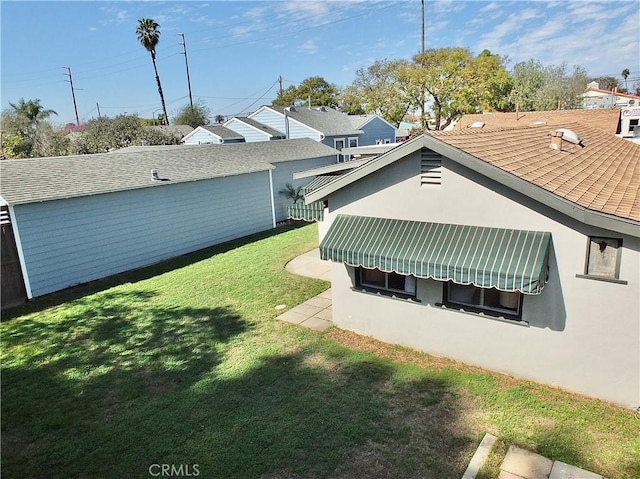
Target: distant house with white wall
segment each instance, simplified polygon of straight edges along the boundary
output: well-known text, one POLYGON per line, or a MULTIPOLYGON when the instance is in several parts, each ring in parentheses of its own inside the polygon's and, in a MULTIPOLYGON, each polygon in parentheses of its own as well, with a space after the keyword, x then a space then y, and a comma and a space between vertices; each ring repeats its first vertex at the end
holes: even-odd
POLYGON ((435 132, 417 137, 312 190, 305 198, 306 203, 325 202, 323 219, 319 224, 321 258, 332 260, 333 321, 338 327, 383 340, 607 400, 632 408, 640 406, 640 168, 640 146, 576 122, 563 124, 565 131, 545 125, 435 132))
POLYGON ((599 83, 594 81, 588 84, 585 92, 582 96, 582 107, 586 109, 601 108, 608 108, 632 106, 640 106, 640 96, 620 92, 616 89, 612 90, 604 90, 599 88, 599 83))
POLYGON ((196 128, 188 134, 182 139, 182 142, 187 145, 235 143, 245 142, 245 138, 240 134, 232 130, 221 125, 203 125, 196 128))

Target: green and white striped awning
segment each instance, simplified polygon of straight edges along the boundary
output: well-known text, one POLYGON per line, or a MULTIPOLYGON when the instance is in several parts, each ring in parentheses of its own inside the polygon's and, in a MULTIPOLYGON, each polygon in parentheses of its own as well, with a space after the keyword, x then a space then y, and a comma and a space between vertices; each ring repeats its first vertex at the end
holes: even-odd
POLYGON ((310 193, 321 187, 322 187, 328 184, 341 176, 341 175, 319 175, 302 189, 305 195, 310 193))
POLYGON ((313 221, 322 221, 324 217, 324 205, 322 201, 307 204, 296 204, 292 205, 287 208, 287 217, 294 220, 313 221))
POLYGON ((444 224, 360 216, 338 215, 320 245, 321 259, 390 272, 464 284, 472 284, 484 288, 495 288, 505 291, 519 291, 526 294, 539 294, 548 280, 548 259, 551 235, 547 232, 529 231, 462 225, 444 224))

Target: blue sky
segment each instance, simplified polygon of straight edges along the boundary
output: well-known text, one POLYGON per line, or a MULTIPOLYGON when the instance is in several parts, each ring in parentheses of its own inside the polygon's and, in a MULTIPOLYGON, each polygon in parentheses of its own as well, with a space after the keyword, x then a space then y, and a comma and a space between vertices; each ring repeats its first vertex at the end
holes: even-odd
MULTIPOLYGON (((184 59, 178 33, 185 34, 194 100, 204 101, 215 115, 246 114, 276 97, 280 75, 286 87, 314 75, 342 87, 352 83, 356 69, 369 66, 377 59, 411 58, 421 47, 421 4, 419 0, 312 1, 302 0, 259 1, 144 1, 106 2, 94 1, 44 2, 1 1, 1 108, 20 99, 40 99, 44 106, 59 112, 53 119, 57 125, 75 121, 71 92, 63 66, 71 68, 81 122, 97 116, 97 103, 102 115, 114 116, 125 112, 147 117, 158 114, 161 107, 150 56, 137 41, 135 33, 138 18, 149 17, 160 23, 161 37, 157 52, 158 68, 170 115, 189 102, 184 59)), ((607 75, 619 77, 625 67, 631 71, 629 81, 640 78, 640 1, 468 1, 426 0, 426 48, 462 46, 477 54, 485 48, 509 58, 508 67, 535 57, 544 64, 581 65, 593 76, 607 75)))

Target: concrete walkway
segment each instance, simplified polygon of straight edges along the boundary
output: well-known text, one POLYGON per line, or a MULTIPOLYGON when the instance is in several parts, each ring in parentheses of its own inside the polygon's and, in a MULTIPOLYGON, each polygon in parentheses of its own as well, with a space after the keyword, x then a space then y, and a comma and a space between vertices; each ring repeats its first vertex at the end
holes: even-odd
POLYGON ((603 476, 579 468, 559 461, 553 461, 543 456, 511 445, 500 467, 501 471, 497 479, 603 479, 603 476))
MULTIPOLYGON (((329 288, 321 294, 310 299, 278 316, 277 319, 296 324, 318 331, 323 331, 332 326, 332 314, 331 289, 329 288)), ((330 282, 330 271, 331 265, 329 261, 320 260, 319 249, 316 248, 290 261, 286 266, 287 271, 299 275, 321 279, 330 282)))

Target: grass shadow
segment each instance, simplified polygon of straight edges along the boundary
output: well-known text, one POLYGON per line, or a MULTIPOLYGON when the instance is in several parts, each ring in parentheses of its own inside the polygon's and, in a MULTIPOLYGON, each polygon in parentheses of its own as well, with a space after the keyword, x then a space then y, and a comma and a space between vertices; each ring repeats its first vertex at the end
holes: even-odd
POLYGON ((92 459, 107 444, 114 441, 133 448, 138 447, 130 438, 137 428, 134 416, 149 414, 149 420, 157 421, 165 414, 164 401, 168 406, 214 370, 223 358, 222 347, 247 331, 250 325, 229 307, 195 308, 147 304, 154 298, 152 293, 136 290, 124 292, 109 291, 77 300, 73 306, 52 320, 40 320, 36 317, 15 324, 3 333, 3 347, 13 352, 3 360, 2 385, 2 437, 3 475, 17 477, 107 477, 95 467, 105 467, 92 459), (121 435, 113 429, 124 425, 132 431, 121 435))

